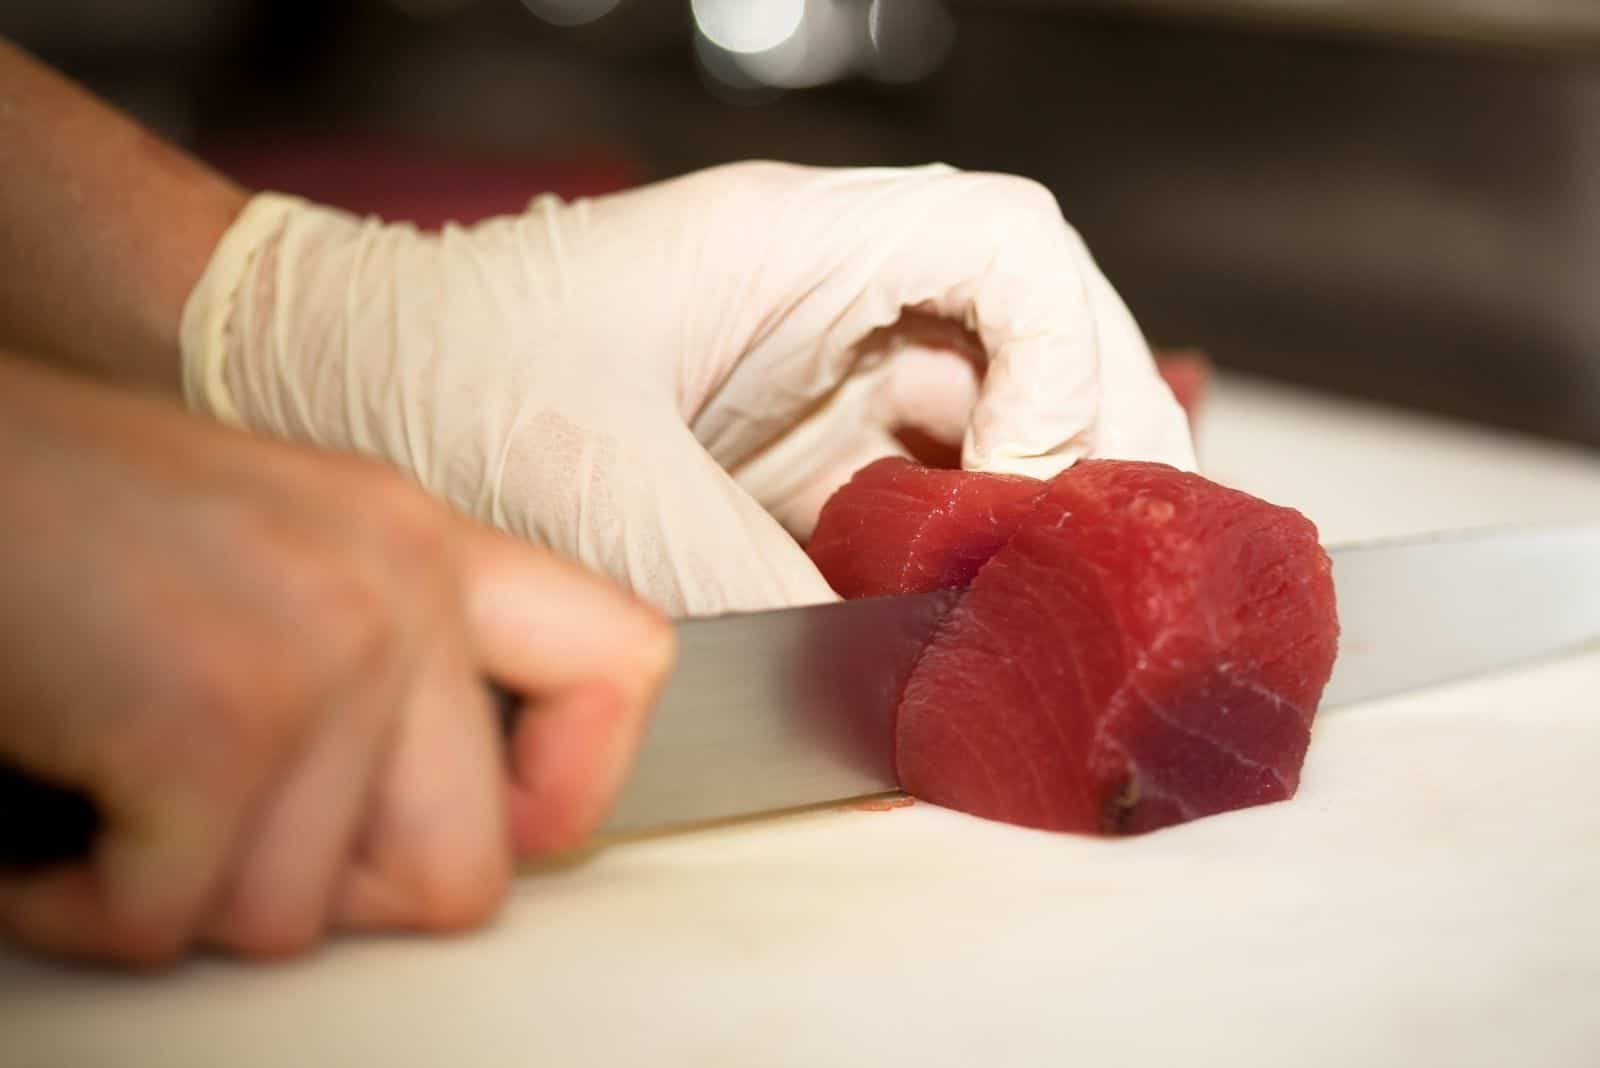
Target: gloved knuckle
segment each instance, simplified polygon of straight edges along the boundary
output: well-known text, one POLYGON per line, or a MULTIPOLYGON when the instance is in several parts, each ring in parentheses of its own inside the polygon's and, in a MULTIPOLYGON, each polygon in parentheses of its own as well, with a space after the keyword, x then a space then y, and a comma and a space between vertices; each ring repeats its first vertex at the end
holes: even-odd
POLYGON ((797 164, 774 160, 757 159, 737 162, 718 169, 729 181, 739 183, 752 182, 765 186, 774 183, 788 183, 807 169, 797 164))
POLYGON ((1001 187, 1005 200, 1014 205, 1014 210, 1030 218, 1059 225, 1064 223, 1059 203, 1050 189, 1034 179, 1022 176, 1009 174, 995 176, 1001 187))

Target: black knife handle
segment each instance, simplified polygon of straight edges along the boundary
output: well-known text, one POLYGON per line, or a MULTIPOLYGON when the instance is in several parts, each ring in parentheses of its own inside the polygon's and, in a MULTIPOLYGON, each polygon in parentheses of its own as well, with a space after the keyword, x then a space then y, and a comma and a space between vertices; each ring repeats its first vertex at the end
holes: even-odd
MULTIPOLYGON (((102 816, 94 801, 81 791, 41 780, 13 766, 0 762, 0 872, 34 871, 86 858, 102 825, 102 816)), ((521 706, 521 699, 496 685, 491 685, 497 719, 506 738, 511 737, 521 706)))
POLYGON ((77 859, 87 854, 101 825, 100 812, 93 802, 81 792, 37 779, 9 765, 0 764, 0 814, 4 815, 0 829, 0 871, 12 872, 34 870, 77 859))

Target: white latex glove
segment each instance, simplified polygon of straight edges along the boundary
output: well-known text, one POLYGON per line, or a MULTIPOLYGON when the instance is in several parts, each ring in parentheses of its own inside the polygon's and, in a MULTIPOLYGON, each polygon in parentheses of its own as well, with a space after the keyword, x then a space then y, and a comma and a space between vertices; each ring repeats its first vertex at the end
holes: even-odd
POLYGON ((944 168, 834 170, 746 162, 595 200, 536 199, 527 213, 428 235, 269 194, 256 197, 224 239, 184 311, 184 384, 190 404, 236 424, 389 459, 465 512, 584 560, 673 614, 699 614, 829 600, 833 596, 791 535, 806 537, 826 497, 862 463, 900 450, 891 431, 909 424, 962 444, 965 467, 1050 476, 1085 455, 1151 459, 1193 467, 1187 427, 1134 322, 1044 188, 1024 179, 944 168))

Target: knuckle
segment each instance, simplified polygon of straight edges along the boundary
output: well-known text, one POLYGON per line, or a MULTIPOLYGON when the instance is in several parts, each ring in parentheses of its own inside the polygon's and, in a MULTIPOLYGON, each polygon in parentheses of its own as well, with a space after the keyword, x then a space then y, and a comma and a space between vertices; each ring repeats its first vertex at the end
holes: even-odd
POLYGON ((300 915, 268 908, 251 914, 231 916, 215 940, 223 948, 247 957, 266 960, 290 958, 304 954, 316 945, 322 934, 322 924, 316 915, 300 915))
POLYGON ((353 495, 359 495, 372 485, 399 478, 395 469, 380 459, 358 453, 342 452, 318 453, 315 457, 316 466, 326 481, 325 490, 342 501, 353 495))
POLYGON ((266 535, 257 555, 268 571, 280 601, 275 619, 258 621, 254 653, 244 655, 256 672, 246 677, 270 679, 271 692, 280 702, 310 704, 324 697, 329 686, 356 673, 374 671, 390 659, 397 643, 397 622, 390 605, 392 595, 367 561, 360 558, 358 545, 327 539, 313 532, 281 528, 266 535))
POLYGON ((101 947, 106 957, 128 966, 145 969, 163 968, 178 962, 192 942, 192 926, 177 917, 109 917, 102 936, 101 947))
POLYGON ((463 858, 458 856, 434 858, 420 865, 415 874, 415 925, 421 930, 437 932, 463 931, 481 926, 494 915, 503 899, 510 881, 511 865, 508 851, 484 849, 476 856, 463 858))
POLYGON ((263 525, 251 534, 250 561, 258 568, 271 597, 254 613, 231 612, 195 623, 207 629, 193 635, 192 647, 205 653, 187 658, 181 686, 183 702, 203 714, 190 722, 225 752, 269 760, 292 744, 338 684, 379 668, 394 654, 396 626, 382 593, 360 568, 349 566, 342 553, 293 528, 263 525))
POLYGON ((299 712, 304 708, 302 667, 273 642, 250 633, 208 636, 204 657, 195 657, 180 684, 182 703, 196 714, 181 718, 186 730, 194 735, 181 740, 197 753, 210 752, 215 759, 208 765, 226 775, 243 760, 253 760, 282 752, 298 735, 299 712))
POLYGON ((384 473, 370 482, 361 498, 362 511, 381 562, 399 576, 420 578, 432 575, 449 564, 452 551, 451 531, 442 508, 419 488, 397 474, 384 473))
POLYGON ((1004 219, 1008 225, 1024 224, 1030 227, 1042 228, 1041 232, 1052 232, 1068 226, 1058 200, 1050 189, 1035 179, 1010 173, 985 172, 963 174, 962 179, 972 182, 975 195, 990 203, 995 210, 984 214, 996 221, 1004 219))
POLYGON ((1000 188, 1006 199, 1014 203, 1027 215, 1045 217, 1059 221, 1062 215, 1059 204, 1054 194, 1040 182, 1023 176, 1006 174, 993 176, 993 180, 1000 188))
POLYGON ((294 892, 283 881, 283 873, 267 870, 258 862, 248 862, 234 876, 220 902, 220 908, 204 926, 202 936, 207 943, 223 950, 258 959, 282 959, 302 954, 317 944, 325 930, 327 912, 319 898, 294 892))
POLYGON ((155 970, 178 963, 193 941, 194 928, 189 914, 171 909, 141 908, 138 900, 128 900, 127 888, 97 869, 90 875, 95 885, 92 902, 81 896, 81 887, 69 889, 59 884, 12 884, 0 902, 0 943, 11 942, 42 952, 143 970, 155 970))
POLYGON ((307 672, 306 686, 320 692, 333 681, 376 676, 394 657, 400 643, 397 623, 388 607, 388 598, 365 579, 349 571, 328 569, 315 576, 306 595, 306 618, 315 621, 309 636, 314 647, 305 652, 305 664, 316 665, 307 672))

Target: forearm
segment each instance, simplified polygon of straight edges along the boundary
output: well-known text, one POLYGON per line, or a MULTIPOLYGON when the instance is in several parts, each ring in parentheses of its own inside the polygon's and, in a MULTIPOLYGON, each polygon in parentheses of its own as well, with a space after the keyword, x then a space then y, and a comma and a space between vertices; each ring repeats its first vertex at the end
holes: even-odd
POLYGON ((184 303, 220 237, 246 201, 245 192, 6 42, 0 39, 0 265, 0 345, 125 381, 176 392, 179 381, 178 328, 184 303))

